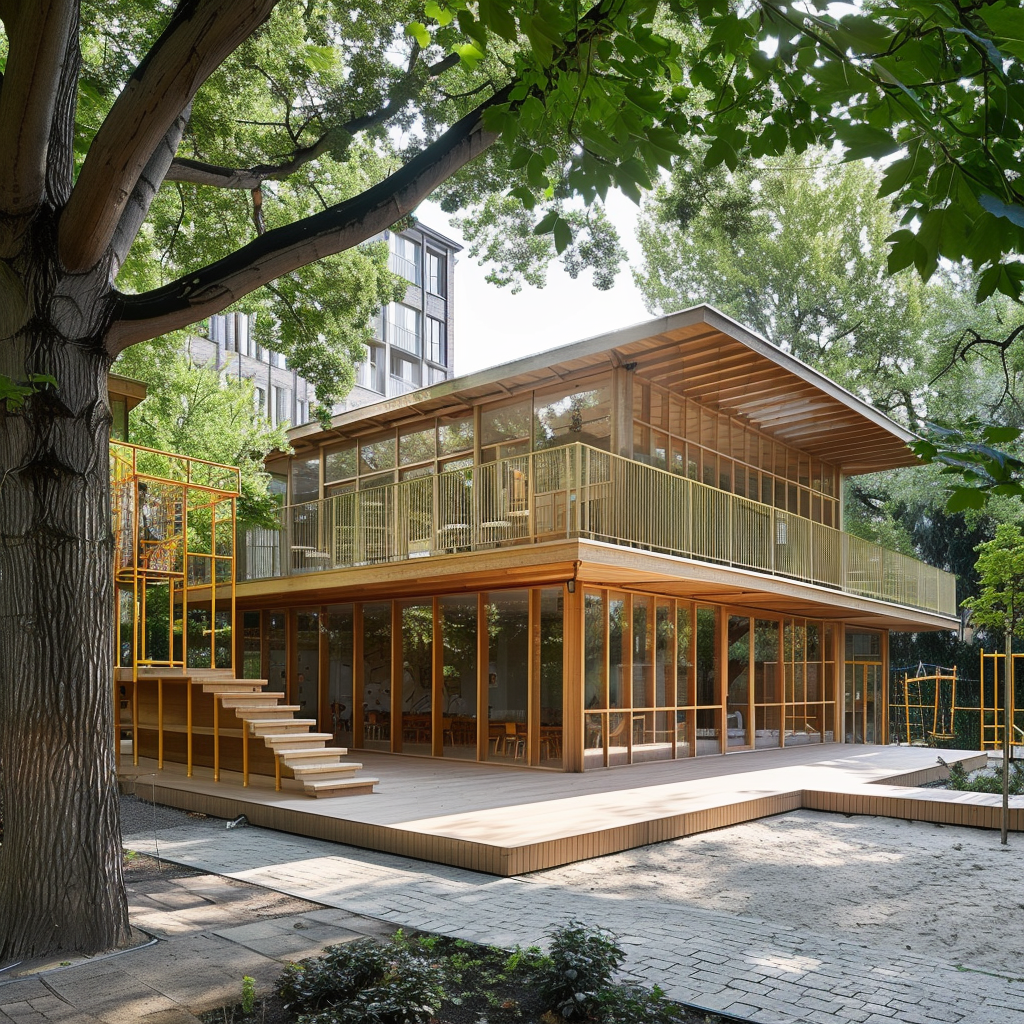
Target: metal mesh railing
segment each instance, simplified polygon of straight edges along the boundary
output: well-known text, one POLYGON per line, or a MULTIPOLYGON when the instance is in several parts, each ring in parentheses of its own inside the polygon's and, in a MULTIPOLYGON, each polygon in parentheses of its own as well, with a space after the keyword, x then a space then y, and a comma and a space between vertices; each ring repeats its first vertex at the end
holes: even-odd
POLYGON ((242 547, 246 558, 244 579, 354 566, 563 537, 582 537, 791 578, 872 598, 946 614, 956 613, 955 576, 827 526, 669 472, 577 443, 476 466, 362 490, 282 509, 280 531, 250 530, 242 547))

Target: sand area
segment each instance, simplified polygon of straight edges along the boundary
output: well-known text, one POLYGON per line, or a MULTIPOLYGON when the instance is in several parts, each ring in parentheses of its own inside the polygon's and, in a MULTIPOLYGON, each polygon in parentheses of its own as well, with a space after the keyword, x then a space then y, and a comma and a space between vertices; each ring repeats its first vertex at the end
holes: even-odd
POLYGON ((804 810, 559 868, 533 876, 615 898, 663 901, 666 914, 682 915, 691 907, 752 917, 814 933, 829 934, 871 947, 905 950, 949 963, 1024 979, 1024 834, 1011 834, 1008 847, 1001 847, 998 832, 872 817, 851 817, 804 810))

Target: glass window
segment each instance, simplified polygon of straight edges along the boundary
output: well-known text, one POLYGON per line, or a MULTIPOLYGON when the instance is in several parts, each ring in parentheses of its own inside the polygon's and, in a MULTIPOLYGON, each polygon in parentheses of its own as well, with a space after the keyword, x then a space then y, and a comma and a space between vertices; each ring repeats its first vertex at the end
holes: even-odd
POLYGON ((408 388, 414 389, 419 387, 421 382, 421 367, 418 361, 409 359, 402 356, 396 351, 391 352, 391 377, 400 382, 408 388))
POLYGON ((335 743, 344 746, 353 746, 352 731, 354 701, 353 688, 353 605, 347 604, 331 606, 327 610, 326 627, 328 646, 328 696, 331 726, 335 743))
POLYGON ((446 354, 446 335, 445 324, 432 317, 427 317, 427 346, 426 357, 433 362, 443 364, 447 363, 446 354))
POLYGON ((392 271, 404 277, 413 284, 420 284, 420 244, 410 239, 397 234, 392 236, 390 267, 392 271))
POLYGON ((610 387, 604 386, 596 389, 575 392, 569 395, 538 397, 534 421, 534 448, 542 449, 579 441, 605 450, 609 448, 611 428, 610 405, 610 387))
POLYGON ((584 638, 585 656, 584 703, 586 709, 602 709, 607 707, 605 630, 607 618, 604 595, 600 592, 586 591, 584 597, 585 634, 584 638))
POLYGON ((287 690, 286 628, 287 613, 283 611, 272 611, 266 613, 268 635, 267 652, 268 663, 264 668, 263 676, 267 681, 267 690, 285 694, 287 690))
POLYGON ((390 307, 390 328, 389 332, 391 345, 417 356, 420 354, 421 321, 419 311, 400 303, 392 303, 390 307))
POLYGON ((670 707, 676 705, 675 692, 675 667, 673 663, 675 656, 675 626, 673 622, 671 605, 659 600, 656 607, 656 614, 654 634, 655 644, 655 707, 670 707))
POLYGON ((750 682, 749 663, 751 651, 750 622, 749 617, 731 615, 728 619, 728 679, 727 702, 727 746, 731 748, 749 745, 749 736, 752 726, 750 719, 750 682))
POLYGON ((472 450, 474 445, 473 435, 474 431, 473 415, 469 414, 455 419, 439 420, 437 428, 437 437, 438 455, 444 456, 466 451, 472 450))
POLYGON ((444 256, 427 250, 427 289, 431 294, 444 295, 445 270, 446 261, 444 256))
POLYGON ((291 503, 296 504, 317 500, 320 496, 320 466, 319 458, 296 458, 291 461, 291 503))
POLYGON ((559 587, 542 589, 540 600, 540 700, 539 747, 539 764, 548 767, 562 767, 563 689, 563 590, 559 587))
POLYGON ((528 764, 528 742, 527 721, 530 648, 529 625, 529 590, 517 590, 490 594, 486 611, 489 631, 488 690, 489 718, 489 760, 528 764))
POLYGON ((609 671, 608 688, 610 708, 622 708, 627 706, 628 694, 625 677, 629 658, 628 637, 627 608, 625 594, 609 594, 609 628, 608 637, 609 671))
POLYGON ((440 624, 443 647, 442 752, 444 757, 474 760, 477 753, 477 599, 474 594, 439 597, 440 624))
POLYGON ((286 388, 275 386, 273 388, 274 399, 273 412, 273 423, 277 425, 288 422, 291 417, 291 391, 286 388))
POLYGON ((435 430, 432 423, 428 428, 418 425, 402 428, 399 432, 398 441, 399 465, 404 466, 433 460, 435 456, 435 430))
POLYGON ((531 433, 532 402, 530 397, 512 404, 507 404, 497 408, 484 409, 481 414, 481 444, 486 445, 522 438, 529 438, 531 433))
POLYGON ((325 462, 325 478, 328 482, 348 479, 356 476, 357 466, 356 441, 351 441, 339 446, 326 449, 324 454, 325 462))
POLYGON ((395 445, 395 438, 392 434, 385 437, 362 443, 360 447, 360 474, 371 473, 394 468, 396 464, 395 445))
POLYGON ((698 607, 696 615, 696 695, 698 708, 696 720, 696 754, 718 753, 720 735, 718 685, 719 672, 718 655, 718 609, 709 607, 698 607))
POLYGON ((401 612, 402 646, 402 751, 429 756, 432 752, 433 700, 433 604, 429 599, 402 603, 401 612))
POLYGON ((632 648, 632 708, 650 708, 655 706, 654 685, 654 629, 653 598, 633 594, 632 648))
POLYGON ((362 746, 369 749, 389 750, 391 745, 391 603, 387 602, 366 603, 362 606, 363 628, 363 681, 362 694, 364 733, 362 746))

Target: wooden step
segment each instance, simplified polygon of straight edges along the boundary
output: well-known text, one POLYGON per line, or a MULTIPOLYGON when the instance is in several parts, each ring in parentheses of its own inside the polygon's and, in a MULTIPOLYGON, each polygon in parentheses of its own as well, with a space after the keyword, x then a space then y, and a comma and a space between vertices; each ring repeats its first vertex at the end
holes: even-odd
POLYGON ((225 680, 227 681, 203 682, 203 692, 224 695, 238 693, 244 693, 261 692, 266 685, 266 681, 260 680, 225 680))
POLYGON ((371 794, 375 785, 380 781, 376 778, 364 777, 345 779, 304 780, 303 785, 305 792, 310 795, 321 797, 340 795, 350 795, 371 794))
POLYGON ((279 718, 271 718, 262 720, 254 720, 249 724, 253 734, 259 736, 271 734, 283 734, 295 732, 304 733, 315 727, 317 723, 315 719, 279 718))
POLYGON ((302 710, 300 706, 278 705, 263 707, 238 707, 234 708, 236 716, 249 721, 259 721, 271 719, 275 716, 280 716, 282 712, 297 712, 302 710))
POLYGON ((228 708, 238 707, 273 706, 279 701, 285 699, 286 694, 275 691, 248 691, 244 692, 215 692, 214 697, 220 701, 223 707, 228 708))
POLYGON ((280 748, 302 747, 322 750, 326 744, 334 738, 331 733, 307 733, 286 732, 278 734, 260 734, 267 746, 272 748, 276 751, 280 748))
POLYGON ((304 779, 308 776, 327 775, 340 778, 352 776, 363 767, 361 763, 338 762, 332 765, 290 765, 295 777, 304 779))
POLYGON ((348 748, 326 747, 318 748, 276 749, 276 753, 284 759, 308 760, 323 757, 333 756, 338 757, 345 756, 349 753, 348 748))

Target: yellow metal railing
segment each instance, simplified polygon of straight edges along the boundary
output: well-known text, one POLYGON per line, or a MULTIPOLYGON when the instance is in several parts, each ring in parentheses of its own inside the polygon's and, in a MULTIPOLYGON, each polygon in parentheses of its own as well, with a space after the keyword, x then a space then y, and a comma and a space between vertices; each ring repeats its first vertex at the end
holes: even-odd
POLYGON ((255 579, 490 548, 503 544, 569 538, 588 538, 791 578, 912 607, 950 614, 956 614, 955 576, 830 527, 666 471, 576 443, 477 466, 343 494, 281 509, 281 529, 249 529, 240 544, 241 579, 255 579))

